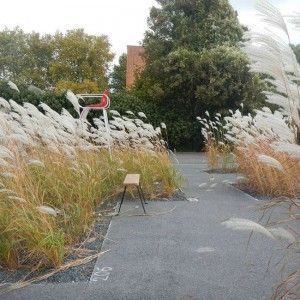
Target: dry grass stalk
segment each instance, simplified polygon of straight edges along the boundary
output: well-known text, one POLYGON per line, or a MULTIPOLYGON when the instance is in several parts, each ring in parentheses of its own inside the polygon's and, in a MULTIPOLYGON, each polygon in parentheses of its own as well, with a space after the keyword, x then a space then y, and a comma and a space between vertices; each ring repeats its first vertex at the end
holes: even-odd
POLYGON ((300 195, 300 159, 294 158, 284 153, 276 151, 268 144, 261 142, 254 145, 250 145, 246 148, 237 148, 236 152, 236 160, 240 169, 246 176, 244 183, 253 191, 262 195, 295 197, 300 195), (282 169, 269 164, 264 163, 259 159, 261 154, 274 159, 282 166, 282 169))
POLYGON ((30 103, 25 103, 21 106, 12 100, 7 101, 0 97, 0 265, 13 270, 24 267, 39 268, 53 266, 59 269, 69 249, 80 241, 88 232, 95 219, 94 210, 104 202, 115 198, 122 189, 122 182, 126 173, 141 173, 143 189, 150 197, 169 196, 178 188, 179 177, 169 158, 164 142, 161 138, 161 130, 146 122, 146 116, 140 112, 136 117, 132 112, 130 117, 122 116, 116 111, 110 111, 111 117, 110 121, 111 135, 107 136, 103 120, 96 118, 94 127, 86 121, 73 118, 65 109, 60 115, 44 103, 40 105, 44 113, 30 103), (113 142, 113 160, 111 160, 106 147, 109 139, 113 142))
POLYGON ((299 265, 297 265, 297 261, 299 261, 300 246, 299 235, 300 237, 298 224, 300 220, 300 198, 286 197, 279 197, 267 202, 260 208, 263 212, 264 216, 275 210, 279 210, 284 213, 280 219, 277 217, 276 219, 268 217, 266 226, 275 227, 284 226, 289 233, 295 237, 294 239, 290 239, 286 247, 286 253, 282 263, 281 269, 283 270, 290 265, 295 271, 284 277, 281 283, 276 288, 272 297, 273 300, 280 299, 299 299, 300 291, 300 276, 299 265))

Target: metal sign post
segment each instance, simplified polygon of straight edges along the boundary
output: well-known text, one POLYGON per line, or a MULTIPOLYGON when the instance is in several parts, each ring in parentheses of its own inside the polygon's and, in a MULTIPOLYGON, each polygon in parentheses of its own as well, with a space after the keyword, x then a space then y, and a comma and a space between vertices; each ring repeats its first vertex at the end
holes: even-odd
POLYGON ((108 121, 108 118, 106 109, 103 109, 103 114, 106 130, 107 138, 108 142, 108 146, 110 157, 110 159, 112 159, 112 155, 111 142, 110 129, 108 121))
POLYGON ((110 129, 108 119, 107 111, 106 111, 110 106, 110 100, 108 96, 108 92, 107 90, 102 94, 77 94, 76 96, 84 100, 86 98, 100 98, 100 102, 93 104, 88 105, 83 107, 84 106, 80 106, 80 117, 81 119, 85 119, 90 111, 93 110, 101 110, 103 113, 103 115, 105 126, 106 131, 108 148, 110 157, 111 160, 112 158, 112 151, 111 142, 110 129))

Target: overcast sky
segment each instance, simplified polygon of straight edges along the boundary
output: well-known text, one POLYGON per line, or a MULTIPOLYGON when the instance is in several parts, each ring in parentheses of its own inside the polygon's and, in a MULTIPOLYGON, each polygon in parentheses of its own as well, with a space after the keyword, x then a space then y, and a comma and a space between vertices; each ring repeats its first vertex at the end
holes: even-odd
MULTIPOLYGON (((80 28, 84 28, 87 33, 98 35, 103 34, 108 35, 113 51, 117 57, 124 52, 126 52, 126 45, 131 44, 135 45, 143 39, 143 34, 147 27, 146 21, 149 14, 150 7, 155 4, 155 0, 65 0, 5 0, 1 1, 0 20, 0 30, 6 27, 11 28, 18 26, 27 32, 34 31, 42 33, 53 33, 57 30, 64 32, 69 29, 80 28)), ((255 17, 254 0, 230 0, 231 3, 238 12, 240 20, 243 24, 257 26, 257 21, 255 17)), ((285 14, 290 14, 296 11, 300 11, 299 0, 270 0, 285 14)), ((293 31, 292 38, 294 43, 300 43, 300 35, 293 31)))

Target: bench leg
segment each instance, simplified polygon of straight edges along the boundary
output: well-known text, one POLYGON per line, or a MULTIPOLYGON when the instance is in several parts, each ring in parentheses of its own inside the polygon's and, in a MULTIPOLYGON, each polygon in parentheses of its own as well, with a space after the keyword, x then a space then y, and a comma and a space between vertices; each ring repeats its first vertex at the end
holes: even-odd
POLYGON ((148 204, 148 202, 146 202, 145 195, 143 190, 141 186, 139 186, 143 199, 145 204, 148 204))
POLYGON ((124 197, 126 192, 127 186, 125 186, 124 189, 121 200, 118 211, 117 215, 119 215, 123 201, 124 201, 124 197))
POLYGON ((146 214, 145 208, 144 205, 144 201, 143 197, 141 193, 140 187, 138 185, 137 188, 139 195, 141 203, 143 208, 144 214, 146 214))

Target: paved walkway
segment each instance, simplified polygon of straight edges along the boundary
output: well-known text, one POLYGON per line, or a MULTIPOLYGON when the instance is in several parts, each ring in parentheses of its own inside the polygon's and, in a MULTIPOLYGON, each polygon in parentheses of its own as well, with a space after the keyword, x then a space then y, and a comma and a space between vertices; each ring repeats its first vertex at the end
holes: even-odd
POLYGON ((6 295, 3 299, 138 299, 255 299, 269 299, 273 288, 280 275, 274 271, 267 272, 268 261, 272 253, 279 256, 279 251, 275 251, 279 244, 260 235, 256 235, 252 238, 248 253, 246 249, 249 234, 241 232, 233 232, 223 227, 220 223, 231 216, 242 217, 258 220, 259 216, 254 210, 258 202, 253 198, 235 189, 225 181, 234 181, 237 175, 210 175, 203 171, 207 168, 204 156, 199 154, 178 154, 178 168, 187 180, 184 190, 188 197, 199 201, 151 202, 146 206, 150 216, 138 216, 142 207, 137 207, 138 202, 124 202, 121 216, 113 217, 103 248, 111 250, 97 261, 90 283, 47 285, 37 285, 6 295), (200 183, 209 183, 200 189, 200 183))

